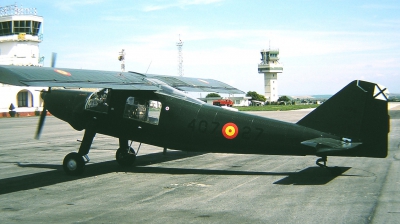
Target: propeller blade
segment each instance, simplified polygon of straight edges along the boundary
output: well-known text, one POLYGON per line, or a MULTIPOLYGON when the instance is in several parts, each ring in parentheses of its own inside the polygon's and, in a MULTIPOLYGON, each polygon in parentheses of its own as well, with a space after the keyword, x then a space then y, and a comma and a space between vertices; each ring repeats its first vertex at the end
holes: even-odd
POLYGON ((45 100, 45 95, 51 92, 51 87, 49 87, 47 91, 42 90, 41 95, 42 100, 43 98, 43 109, 40 115, 40 117, 36 133, 35 138, 36 139, 38 140, 40 138, 41 132, 43 128, 44 122, 47 114, 47 110, 45 100))
POLYGON ((38 139, 40 138, 41 132, 43 128, 44 123, 46 115, 47 115, 47 109, 45 103, 43 106, 43 111, 41 112, 39 121, 35 137, 35 139, 39 140, 38 139))
POLYGON ((57 53, 53 52, 52 54, 51 61, 51 67, 54 68, 56 63, 57 53))

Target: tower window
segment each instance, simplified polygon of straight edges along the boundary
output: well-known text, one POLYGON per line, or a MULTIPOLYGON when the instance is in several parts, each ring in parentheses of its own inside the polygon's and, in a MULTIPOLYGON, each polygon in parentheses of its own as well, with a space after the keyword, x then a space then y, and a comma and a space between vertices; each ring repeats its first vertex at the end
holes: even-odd
POLYGON ((32 35, 37 36, 39 32, 41 24, 41 22, 32 21, 32 35))
POLYGON ((10 35, 11 33, 11 21, 6 21, 8 22, 1 22, 0 25, 0 36, 10 35))
MULTIPOLYGON (((41 22, 25 20, 20 20, 22 21, 13 21, 13 32, 11 32, 17 34, 22 33, 31 34, 35 36, 37 36, 39 32, 41 24, 41 22)), ((10 23, 9 26, 10 28, 8 29, 11 29, 11 22, 8 23, 10 23)))
POLYGON ((23 21, 14 21, 14 32, 12 33, 21 33, 32 34, 31 23, 31 21, 27 21, 21 20, 23 21))

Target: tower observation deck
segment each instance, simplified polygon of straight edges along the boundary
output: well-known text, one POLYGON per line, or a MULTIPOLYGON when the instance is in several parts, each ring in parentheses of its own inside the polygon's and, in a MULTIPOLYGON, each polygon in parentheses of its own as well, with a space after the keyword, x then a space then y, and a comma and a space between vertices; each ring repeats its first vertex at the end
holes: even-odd
POLYGON ((19 7, 15 4, 10 6, 0 7, 0 64, 7 65, 35 66, 39 66, 40 61, 39 52, 39 43, 42 41, 43 33, 40 33, 40 29, 43 22, 43 17, 37 16, 37 12, 36 8, 27 8, 19 7))
POLYGON ((283 71, 283 65, 280 64, 278 54, 279 56, 279 49, 269 49, 267 50, 262 50, 260 51, 261 55, 261 62, 258 66, 258 73, 263 73, 264 75, 264 97, 265 95, 267 101, 277 101, 279 97, 278 94, 278 73, 282 73, 283 71))

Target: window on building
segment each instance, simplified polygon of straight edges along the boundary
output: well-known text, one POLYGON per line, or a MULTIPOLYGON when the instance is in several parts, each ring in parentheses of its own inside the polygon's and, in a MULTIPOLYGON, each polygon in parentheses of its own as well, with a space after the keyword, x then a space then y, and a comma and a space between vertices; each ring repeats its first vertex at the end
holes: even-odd
POLYGON ((5 22, 1 22, 0 25, 0 36, 4 36, 9 35, 12 33, 11 30, 11 21, 7 21, 5 22))
POLYGON ((31 93, 27 90, 21 90, 17 95, 17 99, 18 107, 32 107, 33 103, 33 98, 32 93, 31 93))
POLYGON ((32 34, 31 23, 31 21, 28 21, 23 20, 19 21, 14 21, 13 26, 13 33, 19 34, 20 33, 32 34))
POLYGON ((36 36, 40 33, 39 32, 41 24, 41 22, 33 21, 32 22, 32 35, 36 36))

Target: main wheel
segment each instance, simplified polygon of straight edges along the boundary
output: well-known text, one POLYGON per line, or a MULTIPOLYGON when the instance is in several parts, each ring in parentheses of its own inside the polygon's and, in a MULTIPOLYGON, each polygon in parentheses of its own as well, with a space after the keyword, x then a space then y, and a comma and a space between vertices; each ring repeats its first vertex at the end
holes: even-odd
POLYGON ((63 168, 65 172, 69 175, 79 175, 83 173, 85 165, 85 162, 82 156, 75 152, 71 152, 73 153, 70 153, 66 156, 65 157, 63 161, 63 168))
POLYGON ((119 148, 116 153, 116 159, 119 165, 120 165, 123 167, 132 166, 136 159, 136 154, 133 148, 131 147, 129 147, 129 152, 127 148, 119 148))

